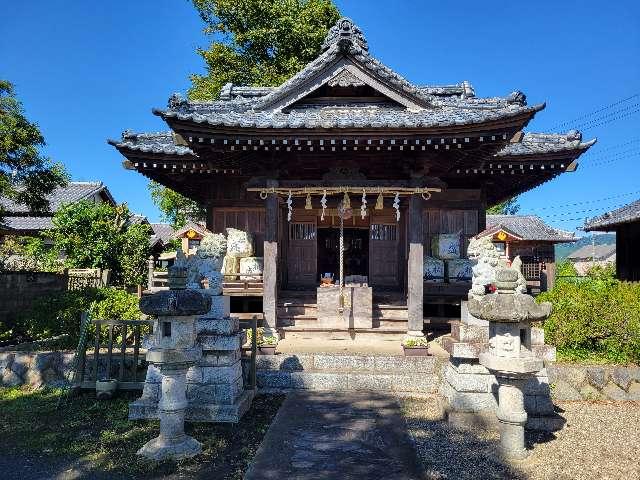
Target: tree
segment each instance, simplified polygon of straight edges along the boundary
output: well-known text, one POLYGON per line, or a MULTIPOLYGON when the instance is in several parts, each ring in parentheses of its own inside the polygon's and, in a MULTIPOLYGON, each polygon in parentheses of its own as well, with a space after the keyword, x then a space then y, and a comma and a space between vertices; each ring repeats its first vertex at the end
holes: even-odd
POLYGON ((95 203, 88 201, 81 201, 65 205, 56 212, 53 218, 54 227, 42 235, 53 241, 53 247, 49 250, 57 257, 60 253, 64 254, 64 266, 68 268, 99 268, 111 270, 114 283, 126 287, 144 283, 146 262, 150 252, 149 240, 151 233, 150 226, 142 224, 131 224, 131 214, 126 204, 122 204, 115 207, 107 203, 95 203))
POLYGON ((207 75, 191 75, 192 86, 188 96, 194 100, 209 100, 217 98, 222 87, 229 82, 241 85, 266 86, 277 86, 296 73, 317 56, 329 28, 339 19, 339 11, 331 0, 193 0, 194 5, 206 26, 204 32, 215 39, 207 49, 197 49, 207 65, 207 75))
POLYGON ((516 196, 505 201, 497 204, 487 209, 485 213, 495 215, 501 214, 504 215, 515 215, 520 209, 520 205, 518 202, 518 197, 516 196))
POLYGON ((181 228, 189 221, 201 222, 206 218, 206 212, 202 205, 174 191, 155 182, 151 181, 148 185, 154 204, 158 207, 162 214, 163 221, 169 222, 175 228, 181 228))
MULTIPOLYGON (((26 205, 33 211, 43 211, 49 207, 47 197, 56 187, 66 184, 67 178, 65 171, 61 164, 52 163, 50 159, 41 154, 40 149, 45 146, 44 138, 37 125, 31 122, 25 117, 22 105, 15 96, 13 85, 8 81, 0 80, 0 197, 7 198, 19 204, 26 205)), ((0 221, 4 212, 0 204, 0 221)))
MULTIPOLYGON (((192 86, 188 96, 193 100, 210 100, 218 98, 222 87, 229 82, 240 85, 277 86, 295 74, 318 55, 329 28, 339 19, 339 12, 331 0, 193 0, 194 5, 205 25, 204 33, 214 38, 208 49, 197 49, 206 63, 207 75, 191 75, 192 86)), ((149 187, 154 202, 162 212, 164 220, 169 222, 175 227, 183 227, 187 220, 201 221, 205 218, 204 210, 198 203, 152 181, 149 187)))

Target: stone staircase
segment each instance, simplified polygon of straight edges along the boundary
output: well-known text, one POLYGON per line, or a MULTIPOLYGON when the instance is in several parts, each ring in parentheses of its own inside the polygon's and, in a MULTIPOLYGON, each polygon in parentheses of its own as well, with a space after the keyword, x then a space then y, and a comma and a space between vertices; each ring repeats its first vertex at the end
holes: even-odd
MULTIPOLYGON (((277 307, 278 327, 282 334, 291 338, 310 338, 314 336, 321 338, 332 338, 349 335, 349 331, 319 327, 317 320, 318 309, 316 299, 315 292, 287 292, 280 295, 277 307)), ((375 336, 382 334, 386 339, 401 340, 407 331, 408 310, 406 305, 399 305, 383 303, 377 303, 374 299, 373 310, 373 329, 355 329, 354 332, 361 336, 375 336)))
POLYGON ((410 357, 387 355, 345 354, 330 353, 291 353, 272 356, 257 356, 257 382, 260 390, 266 392, 301 390, 324 391, 322 390, 347 391, 370 390, 410 396, 423 396, 436 394, 439 387, 443 365, 446 361, 437 357, 410 357))

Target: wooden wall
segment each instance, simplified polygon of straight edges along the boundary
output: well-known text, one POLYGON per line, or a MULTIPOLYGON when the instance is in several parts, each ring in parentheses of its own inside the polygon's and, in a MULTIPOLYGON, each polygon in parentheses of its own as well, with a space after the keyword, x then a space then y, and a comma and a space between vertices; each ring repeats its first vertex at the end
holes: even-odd
POLYGON ((478 210, 458 210, 436 209, 426 209, 424 213, 423 233, 425 254, 431 255, 431 240, 433 236, 440 234, 460 234, 462 241, 462 248, 461 255, 465 258, 467 248, 470 238, 479 233, 479 214, 478 210))
POLYGON ((640 250, 638 246, 640 243, 640 221, 621 225, 616 229, 616 264, 617 276, 620 280, 633 281, 640 281, 640 250))

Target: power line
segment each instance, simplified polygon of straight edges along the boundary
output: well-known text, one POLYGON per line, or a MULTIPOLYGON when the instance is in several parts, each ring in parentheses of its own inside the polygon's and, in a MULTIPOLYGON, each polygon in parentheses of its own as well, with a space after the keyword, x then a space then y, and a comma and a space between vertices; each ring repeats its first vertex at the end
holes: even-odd
POLYGON ((636 108, 636 109, 619 116, 606 120, 603 121, 586 127, 581 127, 582 130, 585 131, 604 125, 608 124, 617 120, 619 120, 630 116, 636 113, 640 112, 640 108, 636 108))
POLYGON ((620 100, 613 103, 597 109, 593 111, 580 116, 571 120, 563 122, 552 127, 552 129, 562 128, 562 127, 573 124, 573 123, 590 117, 594 115, 609 109, 626 102, 635 98, 640 97, 640 93, 636 93, 628 97, 620 100))
POLYGON ((635 153, 640 152, 640 149, 632 148, 618 152, 600 156, 591 157, 586 155, 582 158, 588 163, 594 161, 607 160, 613 158, 619 157, 621 156, 635 153))
POLYGON ((637 191, 629 192, 612 196, 584 201, 571 203, 567 204, 553 205, 554 206, 535 208, 531 210, 535 211, 540 210, 557 209, 563 207, 569 207, 582 205, 594 203, 623 197, 631 195, 640 194, 640 190, 637 191))
POLYGON ((640 137, 619 144, 615 144, 603 149, 599 149, 597 145, 595 149, 590 149, 589 152, 595 151, 595 153, 603 153, 608 151, 615 150, 621 147, 640 142, 640 137))
POLYGON ((604 213, 608 211, 614 210, 624 206, 624 204, 621 204, 608 207, 600 207, 589 209, 579 210, 571 212, 567 212, 555 214, 545 215, 547 217, 561 217, 583 213, 592 212, 599 212, 604 213))
POLYGON ((588 163, 584 166, 588 167, 591 167, 605 165, 610 164, 617 161, 622 160, 633 157, 639 155, 640 155, 640 151, 634 153, 617 157, 612 158, 608 160, 596 162, 594 163, 588 163))
POLYGON ((616 116, 624 112, 631 110, 638 109, 640 106, 640 102, 638 102, 624 107, 594 118, 573 125, 574 128, 581 128, 588 125, 599 122, 608 118, 616 116))

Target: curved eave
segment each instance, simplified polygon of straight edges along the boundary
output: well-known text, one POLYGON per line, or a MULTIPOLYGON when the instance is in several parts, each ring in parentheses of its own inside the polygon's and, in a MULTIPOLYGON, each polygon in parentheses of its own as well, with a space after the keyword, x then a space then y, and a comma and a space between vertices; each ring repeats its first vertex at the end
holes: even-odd
POLYGON ((184 149, 179 150, 170 146, 166 147, 154 146, 133 145, 110 139, 106 142, 113 146, 124 156, 128 158, 132 156, 152 158, 160 158, 164 159, 171 158, 186 160, 194 159, 198 157, 191 151, 184 151, 184 149))
POLYGON ((582 143, 577 147, 569 149, 563 149, 551 150, 547 152, 543 152, 526 154, 502 154, 498 153, 495 157, 496 161, 504 162, 523 163, 530 164, 556 162, 563 162, 565 172, 573 172, 577 170, 578 166, 578 158, 596 143, 597 139, 593 139, 589 141, 582 143))

